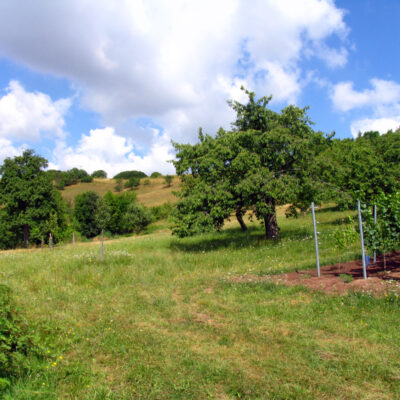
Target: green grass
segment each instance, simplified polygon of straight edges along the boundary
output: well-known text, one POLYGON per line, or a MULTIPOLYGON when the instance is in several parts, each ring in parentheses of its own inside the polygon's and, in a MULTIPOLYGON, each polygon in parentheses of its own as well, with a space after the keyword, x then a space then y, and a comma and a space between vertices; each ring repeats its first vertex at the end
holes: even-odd
MULTIPOLYGON (((248 399, 392 399, 400 397, 399 300, 393 295, 377 299, 367 295, 329 296, 299 287, 286 287, 266 282, 233 283, 230 277, 245 274, 261 275, 315 267, 311 220, 308 215, 295 220, 280 219, 282 240, 265 243, 261 227, 255 222, 245 235, 232 226, 221 232, 181 240, 171 237, 166 229, 143 236, 107 241, 105 262, 100 262, 98 243, 59 246, 52 250, 10 251, 0 253, 1 281, 13 289, 16 301, 49 355, 43 360, 32 359, 28 375, 14 382, 5 399, 248 399)), ((322 210, 317 214, 320 221, 322 265, 338 261, 334 250, 333 233, 347 213, 322 210)), ((349 259, 359 254, 356 242, 346 255, 349 259)))

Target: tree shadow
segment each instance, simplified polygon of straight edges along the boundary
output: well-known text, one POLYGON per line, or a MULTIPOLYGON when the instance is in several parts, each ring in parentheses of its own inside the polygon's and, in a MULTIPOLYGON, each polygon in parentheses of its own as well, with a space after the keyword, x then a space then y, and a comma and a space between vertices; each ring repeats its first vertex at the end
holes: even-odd
POLYGON ((284 240, 290 239, 293 240, 301 240, 310 237, 310 230, 296 226, 292 227, 285 226, 281 231, 279 238, 274 240, 265 240, 265 232, 263 227, 249 227, 248 232, 243 232, 238 228, 229 228, 218 232, 214 232, 181 239, 172 239, 170 243, 170 249, 179 251, 192 252, 212 252, 224 248, 239 249, 251 247, 263 247, 267 246, 272 248, 279 245, 284 240))

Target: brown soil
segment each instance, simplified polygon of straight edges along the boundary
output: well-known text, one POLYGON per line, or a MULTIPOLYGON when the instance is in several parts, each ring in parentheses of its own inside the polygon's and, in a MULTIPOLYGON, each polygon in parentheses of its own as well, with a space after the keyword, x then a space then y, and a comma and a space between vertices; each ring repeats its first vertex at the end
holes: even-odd
POLYGON ((245 275, 231 279, 236 282, 250 282, 266 280, 291 286, 302 285, 314 290, 318 290, 327 293, 347 293, 351 291, 358 291, 376 294, 381 294, 395 291, 400 294, 400 251, 386 255, 386 272, 384 268, 383 256, 378 256, 375 266, 371 263, 367 270, 367 279, 363 279, 362 261, 361 260, 321 267, 321 277, 318 277, 316 268, 311 270, 305 270, 276 275, 263 276, 249 275, 245 275), (348 278, 351 282, 346 283, 344 278, 348 278), (344 277, 345 273, 349 277, 344 277))

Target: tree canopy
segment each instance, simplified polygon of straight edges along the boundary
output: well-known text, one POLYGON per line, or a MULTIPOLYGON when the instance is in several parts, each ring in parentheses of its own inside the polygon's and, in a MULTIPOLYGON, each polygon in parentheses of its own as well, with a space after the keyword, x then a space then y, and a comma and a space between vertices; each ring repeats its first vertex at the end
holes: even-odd
POLYGON ((325 192, 325 183, 317 179, 317 173, 312 162, 320 152, 328 146, 331 136, 325 137, 322 133, 314 131, 306 110, 291 105, 283 109, 281 113, 274 112, 267 107, 271 97, 263 97, 257 100, 253 92, 246 91, 249 100, 245 105, 236 101, 228 103, 236 112, 236 119, 233 123, 231 131, 219 130, 214 138, 199 131, 199 142, 194 145, 174 143, 176 155, 175 167, 178 175, 182 176, 183 188, 174 215, 174 232, 181 236, 221 227, 225 218, 234 211, 243 229, 246 229, 242 217, 248 209, 264 223, 266 238, 277 238, 279 233, 276 217, 276 206, 290 203, 296 205, 301 205, 312 200, 322 198, 325 192))
POLYGON ((50 232, 56 241, 61 238, 66 227, 65 216, 65 208, 60 195, 53 187, 50 177, 43 170, 47 165, 47 160, 35 154, 33 150, 25 150, 21 156, 6 159, 0 169, 1 178, 0 183, 0 204, 2 208, 0 229, 7 231, 1 242, 2 247, 13 247, 22 243, 27 246, 31 237, 36 242, 40 242, 43 237, 47 237, 50 232), (9 235, 11 230, 14 235, 9 235), (8 238, 4 243, 4 237, 8 238))

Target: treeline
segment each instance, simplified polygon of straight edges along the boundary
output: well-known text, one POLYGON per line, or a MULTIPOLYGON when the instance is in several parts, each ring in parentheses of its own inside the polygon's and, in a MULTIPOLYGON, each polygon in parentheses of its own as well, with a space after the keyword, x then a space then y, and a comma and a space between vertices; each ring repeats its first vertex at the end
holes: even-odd
MULTIPOLYGON (((91 190, 76 196, 73 207, 67 205, 53 184, 60 176, 59 171, 45 171, 48 161, 37 155, 31 150, 27 150, 20 156, 6 159, 0 169, 0 248, 4 249, 33 244, 38 245, 48 243, 50 234, 54 243, 71 239, 72 232, 76 231, 86 238, 91 238, 99 234, 102 229, 111 235, 115 235, 141 232, 150 222, 166 217, 171 211, 172 206, 167 204, 149 209, 137 203, 135 192, 126 192, 119 194, 108 192, 103 198, 91 190)), ((65 173, 76 181, 88 181, 86 172, 75 168, 65 173)), ((95 177, 106 177, 105 172, 100 170, 92 174, 91 178, 95 177)))
MULTIPOLYGON (((63 190, 67 186, 76 184, 80 182, 89 183, 93 181, 93 178, 107 178, 107 173, 103 170, 97 170, 90 174, 83 169, 73 168, 72 169, 65 171, 51 169, 46 171, 46 173, 51 179, 58 190, 63 190)), ((125 180, 129 181, 125 185, 126 188, 138 187, 141 178, 146 178, 147 176, 143 171, 130 170, 128 171, 123 171, 115 175, 113 178, 119 181, 125 180)), ((158 172, 154 172, 149 176, 153 178, 159 177, 163 175, 158 172)))
POLYGON ((286 216, 295 216, 309 207, 312 200, 318 204, 329 201, 335 202, 341 207, 354 207, 357 198, 367 204, 380 194, 394 193, 400 189, 400 130, 381 135, 377 132, 368 132, 355 139, 335 139, 335 135, 314 131, 306 109, 302 109, 291 105, 285 108, 279 113, 268 109, 269 97, 256 98, 253 92, 245 91, 248 96, 248 103, 228 102, 236 113, 236 119, 232 124, 232 129, 228 131, 221 129, 213 136, 199 132, 198 142, 194 145, 174 143, 176 153, 175 168, 183 183, 178 202, 173 212, 173 233, 182 237, 221 228, 228 217, 234 213, 243 231, 247 229, 243 216, 248 212, 264 224, 266 239, 279 237, 279 229, 276 216, 276 206, 289 204, 286 216))

